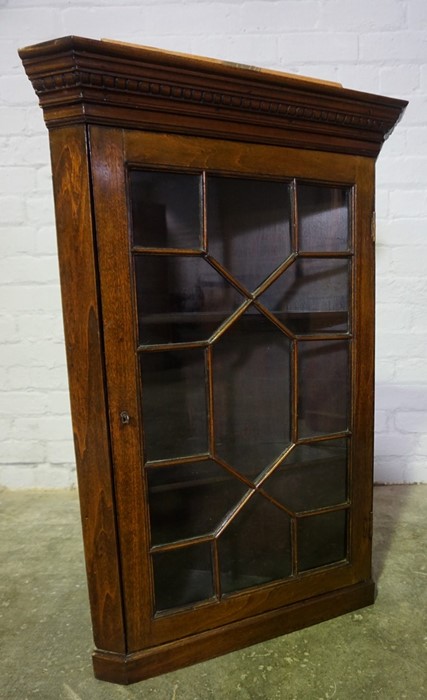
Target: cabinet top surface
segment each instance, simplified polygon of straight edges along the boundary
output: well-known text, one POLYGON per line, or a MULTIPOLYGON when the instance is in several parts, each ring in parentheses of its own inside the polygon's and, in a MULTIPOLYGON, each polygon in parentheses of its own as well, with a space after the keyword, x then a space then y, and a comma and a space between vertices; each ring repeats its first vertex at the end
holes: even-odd
POLYGON ((38 96, 48 128, 73 123, 92 123, 178 133, 187 133, 233 139, 376 156, 382 144, 402 115, 407 103, 402 100, 346 89, 339 84, 260 68, 108 40, 93 40, 80 37, 69 36, 23 48, 19 52, 26 71, 38 96))

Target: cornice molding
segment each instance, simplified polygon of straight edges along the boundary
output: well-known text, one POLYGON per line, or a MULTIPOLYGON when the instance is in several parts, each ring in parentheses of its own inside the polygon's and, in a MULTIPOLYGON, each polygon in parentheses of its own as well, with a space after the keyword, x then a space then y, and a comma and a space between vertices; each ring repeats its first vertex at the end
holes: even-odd
POLYGON ((400 117, 406 105, 404 101, 347 90, 337 85, 220 62, 109 42, 68 37, 23 49, 19 52, 26 71, 39 98, 48 128, 76 122, 105 124, 185 133, 189 131, 206 136, 216 136, 318 149, 325 149, 325 136, 329 139, 328 150, 375 156, 400 117))
POLYGON ((248 98, 232 92, 223 92, 199 89, 164 82, 130 79, 109 74, 74 70, 52 76, 48 76, 33 80, 33 86, 41 101, 45 94, 52 95, 57 91, 72 87, 89 87, 103 90, 108 92, 150 95, 154 97, 175 100, 183 102, 200 103, 251 112, 285 116, 327 123, 334 123, 361 128, 377 130, 384 130, 386 126, 384 120, 356 115, 350 111, 324 110, 295 103, 291 104, 276 100, 270 100, 254 97, 248 98))

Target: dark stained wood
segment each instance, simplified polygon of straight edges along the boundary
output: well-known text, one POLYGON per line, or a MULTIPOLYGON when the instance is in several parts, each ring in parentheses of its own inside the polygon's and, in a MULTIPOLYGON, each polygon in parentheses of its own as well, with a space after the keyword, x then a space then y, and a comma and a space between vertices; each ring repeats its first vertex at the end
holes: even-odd
POLYGON ((375 246, 371 234, 372 221, 375 215, 374 210, 375 193, 374 189, 375 177, 373 161, 368 161, 362 166, 355 193, 355 254, 353 262, 353 284, 358 293, 354 298, 353 319, 353 361, 352 365, 353 425, 354 450, 351 459, 351 496, 355 509, 361 508, 361 518, 353 521, 351 533, 351 545, 352 557, 366 577, 370 575, 370 566, 372 535, 374 420, 375 312, 375 246))
MULTIPOLYGON (((245 145, 224 141, 90 127, 96 223, 98 232, 101 288, 104 301, 105 349, 111 418, 113 451, 117 474, 118 510, 124 566, 124 592, 127 610, 134 611, 127 623, 133 650, 143 643, 157 645, 244 617, 257 616, 264 611, 302 600, 316 593, 323 594, 370 578, 370 573, 361 580, 358 567, 351 563, 298 576, 296 581, 292 579, 225 598, 220 602, 208 602, 180 611, 179 615, 151 616, 150 585, 150 563, 146 542, 147 523, 142 510, 144 484, 141 474, 143 436, 140 413, 135 402, 138 392, 135 365, 135 350, 138 341, 133 336, 136 325, 132 320, 132 283, 129 274, 129 240, 126 207, 125 162, 150 167, 157 166, 175 168, 184 163, 196 171, 206 168, 218 172, 238 172, 245 175, 289 178, 293 175, 319 181, 347 183, 363 190, 364 174, 371 172, 372 160, 364 157, 310 152, 264 145, 245 145), (130 405, 131 424, 123 428, 117 420, 121 409, 130 405), (128 439, 122 440, 124 429, 128 439)), ((370 487, 363 482, 357 508, 357 518, 367 518, 370 511, 370 487)), ((365 551, 357 555, 369 571, 370 552, 365 551)), ((359 274, 371 278, 371 271, 360 265, 359 274)))
POLYGON ((99 293, 97 287, 97 263, 95 255, 86 138, 86 131, 83 125, 52 130, 50 136, 63 312, 72 416, 86 565, 95 642, 97 647, 123 653, 126 648, 123 617, 119 559, 117 545, 114 485, 113 481, 104 377, 104 367, 99 293))
POLYGON ((120 122, 121 126, 179 133, 195 134, 234 139, 350 153, 377 155, 384 139, 391 131, 406 103, 402 101, 344 89, 337 86, 237 65, 105 41, 96 41, 78 37, 66 37, 19 50, 21 59, 39 97, 48 126, 79 122, 109 125, 120 122))
POLYGON ((263 178, 286 178, 286 174, 293 172, 299 179, 318 181, 322 172, 322 183, 331 184, 353 185, 359 163, 372 160, 361 156, 349 157, 339 153, 327 153, 315 150, 290 148, 232 141, 188 136, 176 136, 166 133, 159 134, 148 131, 126 130, 124 134, 125 154, 127 163, 148 166, 154 163, 161 168, 187 168, 196 169, 202 167, 214 172, 228 173, 255 174, 263 178))
MULTIPOLYGON (((96 677, 119 683, 131 683, 312 624, 374 602, 374 586, 371 576, 374 322, 374 244, 372 238, 375 157, 406 105, 403 101, 346 90, 340 86, 209 60, 109 42, 68 37, 21 50, 21 58, 38 95, 50 131, 66 341, 87 570, 95 641, 94 668, 96 677), (216 451, 216 349, 249 314, 253 309, 290 348, 290 444, 284 444, 260 474, 243 474, 216 451), (221 259, 216 261, 208 244, 206 204, 210 175, 283 182, 290 197, 292 251, 249 291, 221 259), (149 260, 148 277, 160 256, 185 256, 226 280, 242 300, 226 316, 215 315, 218 326, 205 337, 165 346, 161 333, 152 345, 138 336, 140 291, 136 291, 134 261, 149 260), (151 363, 184 351, 204 357, 204 381, 207 440, 186 457, 184 453, 149 454, 146 418, 143 414, 141 362, 151 363), (243 490, 226 517, 210 530, 165 541, 151 540, 147 473, 215 461, 225 475, 235 475, 243 490), (133 245, 127 175, 128 168, 201 174, 203 209, 203 248, 157 248, 164 239, 149 248, 133 245), (227 592, 221 576, 221 548, 226 527, 259 501, 278 512, 292 543, 288 573, 264 584, 227 592), (339 320, 290 331, 267 305, 264 294, 302 258, 307 266, 317 259, 351 266, 351 327, 339 320), (300 427, 300 374, 304 359, 300 346, 330 341, 350 350, 351 403, 349 424, 332 422, 312 436, 300 427), (335 440, 350 443, 349 491, 317 508, 305 505, 297 512, 270 493, 268 478, 275 475, 286 458, 335 440), (302 182, 348 189, 354 240, 348 249, 298 252, 298 188, 302 182), (212 547, 214 595, 192 604, 156 612, 153 557, 179 555, 192 545, 212 547), (313 527, 316 516, 341 522, 342 543, 347 519, 347 552, 311 569, 302 564, 300 529, 313 527)), ((324 312, 340 317, 342 308, 324 312)), ((313 400, 322 406, 321 390, 313 400)), ((174 310, 167 323, 178 321, 174 310)))
POLYGON ((244 619, 227 627, 210 630, 183 639, 176 642, 156 647, 128 656, 95 652, 93 656, 94 673, 97 678, 120 684, 129 684, 184 667, 234 650, 243 648, 332 618, 372 604, 375 597, 375 588, 371 580, 330 594, 314 597, 296 605, 291 605, 258 615, 256 620, 244 619))
POLYGON ((131 284, 129 258, 129 242, 124 195, 125 189, 123 162, 123 139, 121 130, 107 130, 95 127, 90 132, 95 221, 99 234, 98 252, 100 267, 100 285, 103 302, 103 313, 107 386, 108 390, 113 459, 115 464, 115 480, 124 585, 124 603, 126 611, 127 648, 131 651, 138 649, 149 633, 151 622, 151 586, 149 574, 147 549, 148 515, 142 504, 146 501, 144 483, 141 474, 141 461, 134 457, 139 454, 142 438, 139 425, 138 384, 136 373, 137 347, 131 302, 133 294, 131 284), (121 424, 120 413, 125 410, 131 418, 128 425, 121 424))

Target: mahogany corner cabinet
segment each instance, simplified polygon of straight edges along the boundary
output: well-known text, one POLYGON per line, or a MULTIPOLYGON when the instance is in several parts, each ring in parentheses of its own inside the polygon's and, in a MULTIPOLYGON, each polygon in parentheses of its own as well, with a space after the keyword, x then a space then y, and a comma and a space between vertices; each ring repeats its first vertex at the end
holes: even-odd
POLYGON ((95 645, 94 670, 97 678, 119 683, 131 683, 307 626, 374 602, 374 585, 371 577, 374 318, 374 166, 382 144, 407 105, 404 101, 345 89, 337 84, 115 42, 66 37, 22 49, 19 54, 40 101, 50 137, 65 332, 85 553, 95 645))

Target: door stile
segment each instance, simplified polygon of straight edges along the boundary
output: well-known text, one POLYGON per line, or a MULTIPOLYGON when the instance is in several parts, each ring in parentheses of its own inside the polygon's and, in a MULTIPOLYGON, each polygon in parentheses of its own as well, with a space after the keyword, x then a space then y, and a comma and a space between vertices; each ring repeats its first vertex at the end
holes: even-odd
POLYGON ((117 505, 123 576, 128 652, 136 651, 149 638, 151 618, 151 580, 149 568, 145 565, 148 560, 149 525, 146 510, 142 505, 146 502, 145 485, 141 472, 142 452, 138 399, 139 393, 137 366, 137 344, 132 309, 133 289, 130 265, 130 244, 127 219, 126 188, 122 130, 90 127, 90 139, 94 208, 97 229, 104 330, 108 396, 113 459, 117 498, 117 505), (123 421, 122 415, 128 415, 127 421, 123 421))

